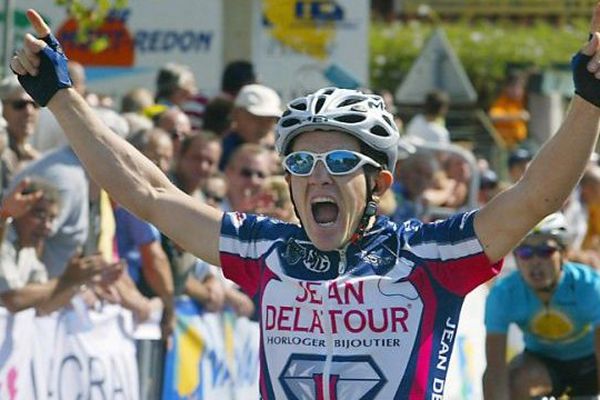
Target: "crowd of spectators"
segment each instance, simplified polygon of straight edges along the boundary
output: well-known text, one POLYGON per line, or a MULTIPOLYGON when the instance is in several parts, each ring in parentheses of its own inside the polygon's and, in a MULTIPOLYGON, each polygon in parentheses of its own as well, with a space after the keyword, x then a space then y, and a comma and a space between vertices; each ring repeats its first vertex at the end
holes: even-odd
MULTIPOLYGON (((0 144, 0 193, 2 197, 0 220, 0 305, 15 313, 31 306, 42 315, 69 305, 73 297, 82 298, 89 307, 105 300, 131 310, 136 322, 144 322, 154 311, 162 310, 162 335, 167 338, 174 328, 174 298, 187 295, 209 312, 218 312, 229 306, 240 316, 254 318, 255 302, 222 276, 219 270, 187 253, 153 226, 127 211, 89 179, 51 114, 33 101, 12 75, 0 82, 2 110, 0 144)), ((86 98, 106 124, 150 159, 184 192, 221 210, 258 213, 293 222, 298 222, 278 154, 274 151, 276 121, 283 111, 283 103, 276 91, 258 81, 251 63, 240 61, 229 64, 223 74, 220 93, 210 98, 200 92, 190 67, 172 63, 159 68, 154 88, 133 87, 118 101, 88 91, 83 66, 70 61, 69 69, 76 89, 86 98)), ((504 171, 494 171, 486 159, 452 143, 452 132, 445 125, 445 117, 451 104, 448 95, 438 90, 425 96, 423 112, 406 122, 393 190, 381 200, 379 211, 398 223, 414 218, 430 221, 451 212, 479 207, 519 179, 535 153, 519 145, 527 138, 526 123, 529 117, 523 102, 523 78, 510 75, 497 102, 491 107, 490 116, 511 152, 504 171)), ((569 258, 600 269, 600 167, 594 158, 563 211, 573 232, 569 258)))

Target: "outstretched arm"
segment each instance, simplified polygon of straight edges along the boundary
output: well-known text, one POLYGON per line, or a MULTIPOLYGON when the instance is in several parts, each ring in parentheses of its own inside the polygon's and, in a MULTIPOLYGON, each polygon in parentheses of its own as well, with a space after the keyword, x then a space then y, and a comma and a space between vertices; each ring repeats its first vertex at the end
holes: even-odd
MULTIPOLYGON (((107 190, 115 200, 140 218, 150 222, 184 248, 204 260, 214 265, 219 265, 218 247, 220 227, 222 213, 191 198, 176 188, 159 169, 132 146, 104 125, 80 95, 73 88, 61 88, 52 95, 47 104, 65 132, 69 142, 91 176, 100 186, 107 190)), ((23 49, 19 50, 11 61, 11 68, 22 77, 31 76, 41 81, 51 79, 57 71, 46 68, 40 61, 45 55, 47 43, 28 34, 25 38, 23 49)), ((27 15, 39 38, 44 38, 51 34, 50 29, 35 10, 28 10, 27 15)))
POLYGON ((506 360, 506 342, 507 338, 506 334, 488 334, 486 337, 486 354, 487 366, 483 376, 483 384, 484 398, 487 400, 499 400, 508 399, 509 395, 509 389, 508 372, 506 360))
MULTIPOLYGON (((496 197, 480 210, 475 220, 475 229, 487 255, 494 262, 503 257, 545 216, 560 208, 580 178, 597 140, 600 117, 600 107, 579 95, 575 95, 564 122, 556 134, 545 144, 531 163, 522 179, 512 187, 496 197)), ((600 2, 595 9, 591 26, 592 38, 580 52, 592 57, 589 65, 595 64, 597 68, 600 57, 600 2)), ((600 79, 600 73, 587 67, 592 72, 582 71, 589 75, 588 80, 594 76, 600 79)), ((593 91, 600 92, 600 80, 593 80, 593 91)), ((586 91, 575 86, 584 97, 591 97, 586 91)), ((577 74, 582 72, 573 71, 577 81, 577 74)))

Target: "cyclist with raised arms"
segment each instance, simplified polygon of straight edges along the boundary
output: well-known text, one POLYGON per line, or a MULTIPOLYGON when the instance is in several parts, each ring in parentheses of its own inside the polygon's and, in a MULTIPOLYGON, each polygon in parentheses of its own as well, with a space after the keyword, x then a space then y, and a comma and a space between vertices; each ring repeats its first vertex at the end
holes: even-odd
POLYGON ((513 251, 518 269, 497 282, 491 290, 486 303, 485 323, 487 332, 486 341, 487 368, 484 377, 484 388, 485 398, 490 400, 513 399, 527 399, 533 396, 595 396, 599 393, 597 360, 600 354, 600 330, 600 275, 589 266, 568 262, 566 256, 570 238, 565 217, 560 213, 553 213, 542 220, 513 251), (516 323, 524 335, 525 351, 513 358, 507 366, 506 359, 507 333, 510 323, 516 323))
POLYGON ((539 220, 559 208, 580 177, 596 141, 600 116, 600 82, 594 77, 600 61, 599 6, 593 17, 591 39, 573 59, 576 94, 563 124, 530 165, 524 178, 478 211, 459 214, 445 220, 425 225, 411 220, 399 226, 376 214, 377 201, 390 186, 397 153, 399 134, 380 97, 349 90, 327 88, 290 102, 278 123, 276 144, 283 157, 293 201, 302 226, 297 226, 260 216, 220 212, 181 193, 151 162, 102 124, 70 84, 65 58, 46 24, 34 10, 26 13, 38 36, 26 35, 23 46, 11 60, 11 67, 31 97, 53 112, 91 176, 121 204, 141 218, 152 223, 181 246, 211 264, 222 266, 226 275, 259 301, 261 336, 259 385, 262 399, 301 398, 334 399, 441 399, 462 300, 469 291, 498 273, 503 258, 539 220))

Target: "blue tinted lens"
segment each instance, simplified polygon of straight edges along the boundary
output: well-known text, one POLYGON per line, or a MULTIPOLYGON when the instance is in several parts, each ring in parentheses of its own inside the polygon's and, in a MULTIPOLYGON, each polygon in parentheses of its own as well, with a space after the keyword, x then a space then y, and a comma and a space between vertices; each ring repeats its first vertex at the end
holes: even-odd
POLYGON ((340 150, 338 151, 334 151, 330 153, 326 156, 326 162, 329 169, 332 173, 345 173, 350 171, 354 168, 360 163, 361 159, 355 154, 349 151, 340 150))
POLYGON ((557 250, 558 252, 558 248, 552 246, 542 245, 538 247, 537 246, 537 251, 536 253, 539 257, 544 258, 548 258, 552 256, 557 250))
POLYGON ((524 259, 529 259, 536 255, 541 258, 550 258, 555 252, 560 250, 556 247, 545 245, 534 246, 528 245, 524 245, 516 248, 515 253, 519 258, 524 259))
POLYGON ((518 246, 514 251, 515 255, 520 258, 523 259, 529 259, 533 257, 534 253, 534 248, 531 246, 518 246))
POLYGON ((311 170, 315 161, 312 155, 308 153, 302 152, 296 152, 289 155, 286 159, 286 166, 289 170, 291 172, 295 174, 304 175, 308 174, 311 170))

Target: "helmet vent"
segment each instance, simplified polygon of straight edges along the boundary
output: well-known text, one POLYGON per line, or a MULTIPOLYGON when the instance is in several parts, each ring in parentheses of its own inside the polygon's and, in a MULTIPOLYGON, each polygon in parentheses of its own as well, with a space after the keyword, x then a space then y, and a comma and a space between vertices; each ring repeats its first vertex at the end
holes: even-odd
POLYGON ((361 122, 365 120, 366 116, 365 115, 353 114, 347 114, 334 118, 334 119, 339 122, 347 123, 352 124, 361 122))
POLYGON ((322 96, 317 100, 316 104, 314 114, 319 114, 320 111, 323 106, 326 99, 326 98, 322 96))
POLYGON ((292 111, 288 109, 283 113, 282 117, 285 117, 291 114, 292 112, 292 111))
POLYGON ((371 133, 378 136, 385 137, 389 136, 389 135, 386 129, 379 125, 374 125, 370 130, 371 133))
POLYGON ((295 110, 304 111, 307 109, 307 104, 304 102, 299 102, 297 103, 288 105, 290 106, 288 107, 295 109, 295 110))
POLYGON ((328 95, 332 94, 335 90, 335 88, 330 88, 326 90, 322 93, 325 95, 328 95))
POLYGON ((343 107, 355 104, 360 102, 364 100, 361 98, 351 98, 343 101, 337 106, 339 107, 343 107))
POLYGON ((382 115, 383 119, 387 122, 390 127, 394 127, 394 125, 390 119, 385 115, 382 115))
POLYGON ((296 125, 300 123, 300 120, 296 118, 287 118, 289 119, 285 119, 281 122, 281 126, 285 128, 290 127, 294 125, 296 125))

